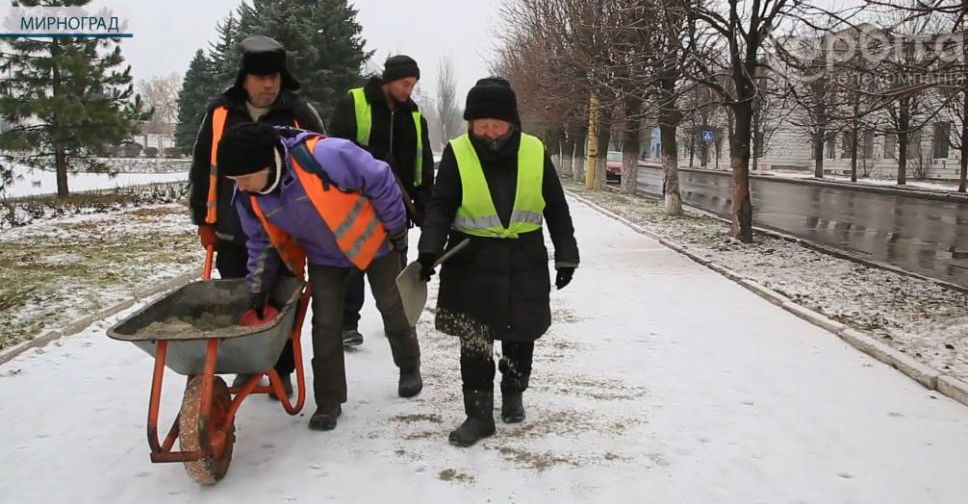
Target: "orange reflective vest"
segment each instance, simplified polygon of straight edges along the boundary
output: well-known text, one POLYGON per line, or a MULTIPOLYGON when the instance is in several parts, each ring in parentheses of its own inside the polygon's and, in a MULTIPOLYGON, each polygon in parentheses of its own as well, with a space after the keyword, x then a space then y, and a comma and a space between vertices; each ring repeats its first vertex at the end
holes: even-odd
MULTIPOLYGON (((316 162, 312 155, 316 145, 323 136, 312 136, 291 153, 292 167, 311 202, 334 236, 340 249, 357 268, 365 271, 388 236, 387 231, 369 199, 359 191, 345 192, 334 186, 324 187, 319 176, 302 165, 316 162), (300 148, 305 149, 302 157, 295 151, 300 148)), ((302 277, 304 271, 306 254, 304 249, 298 245, 293 237, 267 219, 254 194, 250 198, 253 210, 282 259, 295 276, 302 277)), ((320 168, 315 165, 315 172, 320 172, 320 168)))
MULTIPOLYGON (((224 130, 228 112, 227 107, 223 105, 215 108, 212 113, 212 142, 210 152, 210 171, 205 222, 207 224, 214 224, 217 219, 218 177, 217 159, 218 145, 220 141, 224 130)), ((294 119, 293 121, 296 128, 300 128, 299 122, 294 119)))

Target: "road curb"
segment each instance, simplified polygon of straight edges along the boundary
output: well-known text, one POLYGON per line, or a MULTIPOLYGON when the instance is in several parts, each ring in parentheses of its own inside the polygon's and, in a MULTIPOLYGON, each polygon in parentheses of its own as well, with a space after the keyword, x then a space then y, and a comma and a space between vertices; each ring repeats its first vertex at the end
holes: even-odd
POLYGON ((953 377, 948 376, 881 342, 869 335, 849 327, 820 313, 800 305, 786 297, 707 258, 691 252, 681 245, 658 236, 612 211, 601 206, 570 190, 564 189, 568 195, 595 210, 622 223, 635 231, 657 240, 663 245, 718 273, 723 275, 768 301, 812 324, 834 334, 853 347, 881 362, 890 366, 929 389, 934 390, 968 407, 968 384, 953 377))
POLYGON ((21 342, 8 349, 0 351, 0 366, 30 349, 43 347, 62 337, 69 336, 79 333, 92 324, 131 307, 137 302, 153 295, 172 290, 197 278, 197 274, 185 273, 151 287, 135 291, 132 297, 100 310, 93 314, 84 316, 67 323, 59 330, 51 330, 35 338, 21 342))

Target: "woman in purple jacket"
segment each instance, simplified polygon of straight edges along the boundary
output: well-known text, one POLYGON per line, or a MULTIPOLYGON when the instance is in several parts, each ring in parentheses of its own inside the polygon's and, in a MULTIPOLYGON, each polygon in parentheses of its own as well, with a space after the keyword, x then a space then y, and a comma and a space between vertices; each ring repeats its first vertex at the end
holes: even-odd
POLYGON ((250 309, 260 313, 283 263, 299 278, 303 277, 302 257, 307 262, 312 293, 313 385, 317 407, 308 424, 314 430, 333 430, 347 392, 341 334, 345 278, 354 267, 365 270, 382 317, 395 363, 401 371, 397 390, 401 397, 413 397, 421 391, 420 354, 415 328, 408 323, 395 282, 401 266, 397 251, 406 249, 407 232, 406 213, 398 187, 389 166, 347 140, 323 137, 310 132, 245 122, 228 129, 219 144, 217 165, 237 185, 234 201, 247 238, 250 309))

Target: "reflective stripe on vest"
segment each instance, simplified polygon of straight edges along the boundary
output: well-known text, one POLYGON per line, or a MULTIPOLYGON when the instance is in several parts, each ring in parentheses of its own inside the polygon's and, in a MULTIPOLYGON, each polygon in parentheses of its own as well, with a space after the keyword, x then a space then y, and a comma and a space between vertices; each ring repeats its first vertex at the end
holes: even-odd
POLYGON ((306 256, 305 252, 295 241, 291 236, 280 228, 269 221, 262 210, 255 195, 251 195, 250 198, 252 208, 255 214, 261 223, 268 236, 270 241, 277 250, 281 258, 287 267, 293 274, 296 278, 304 279, 306 256))
POLYGON ((457 162, 462 188, 462 201, 452 226, 457 230, 473 236, 492 238, 517 238, 519 234, 538 230, 542 227, 545 203, 542 190, 544 167, 544 147, 540 140, 535 137, 522 133, 517 158, 517 172, 516 191, 513 209, 508 228, 503 226, 495 208, 480 161, 468 135, 464 134, 450 141, 457 162))
MULTIPOLYGON (((223 106, 219 106, 214 109, 212 113, 212 142, 210 152, 210 166, 209 187, 207 196, 205 224, 214 224, 217 219, 218 177, 217 159, 218 145, 223 134, 228 113, 227 107, 223 106)), ((293 120, 296 128, 300 128, 299 121, 293 120)))
MULTIPOLYGON (((365 96, 364 88, 354 88, 349 91, 353 98, 356 123, 356 141, 359 145, 369 147, 370 143, 370 136, 372 125, 372 108, 365 96)), ((421 113, 417 110, 412 112, 412 118, 414 122, 416 134, 416 150, 414 172, 414 186, 418 187, 422 184, 423 162, 423 151, 421 113)))
POLYGON ((209 187, 207 199, 207 210, 205 220, 205 224, 215 224, 217 217, 217 191, 218 181, 217 158, 218 145, 224 129, 228 111, 225 106, 219 106, 212 111, 212 143, 210 151, 210 166, 209 187))
MULTIPOLYGON (((334 186, 324 188, 321 179, 317 174, 321 169, 312 154, 316 144, 321 137, 313 136, 292 149, 292 166, 309 199, 334 236, 340 249, 357 268, 365 270, 373 260, 381 245, 386 241, 387 233, 370 200, 358 191, 344 192, 334 186), (312 166, 312 170, 306 169, 305 166, 312 166)), ((290 239, 288 234, 264 218, 254 203, 253 208, 259 217, 273 244, 287 264, 299 265, 298 255, 288 251, 296 247, 304 258, 305 252, 290 239)))

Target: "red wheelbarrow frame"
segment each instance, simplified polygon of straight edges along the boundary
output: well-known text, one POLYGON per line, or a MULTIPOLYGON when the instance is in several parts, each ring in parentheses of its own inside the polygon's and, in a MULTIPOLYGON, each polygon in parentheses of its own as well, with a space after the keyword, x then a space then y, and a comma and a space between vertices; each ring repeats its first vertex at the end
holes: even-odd
MULTIPOLYGON (((188 462, 200 460, 210 455, 217 459, 221 458, 226 448, 226 438, 234 423, 234 417, 245 398, 254 393, 274 393, 288 414, 295 415, 301 411, 305 402, 305 373, 302 359, 300 334, 311 294, 307 285, 300 297, 290 339, 292 343, 298 389, 296 403, 292 404, 282 385, 281 379, 275 369, 251 376, 242 387, 230 387, 229 392, 234 395, 229 409, 220 425, 211 425, 207 432, 213 433, 202 438, 202 449, 190 451, 176 451, 172 449, 179 434, 179 416, 174 419, 173 424, 163 442, 158 439, 158 422, 161 394, 166 363, 168 340, 157 340, 155 360, 148 412, 147 435, 151 452, 150 457, 152 462, 188 462), (270 386, 257 385, 263 375, 269 376, 270 386)), ((205 361, 201 377, 200 406, 200 416, 205 425, 210 425, 213 384, 220 337, 207 340, 205 361)), ((207 247, 203 279, 210 280, 214 247, 207 247)), ((189 374, 186 386, 195 376, 189 374)))

